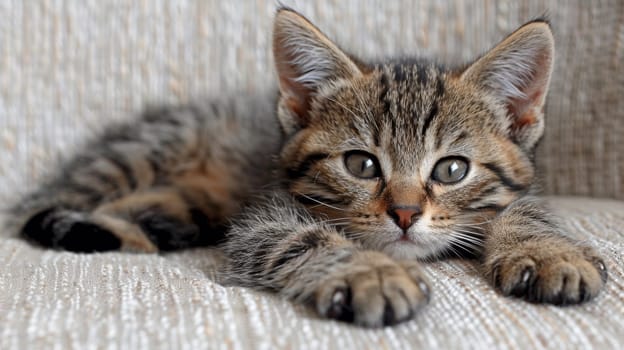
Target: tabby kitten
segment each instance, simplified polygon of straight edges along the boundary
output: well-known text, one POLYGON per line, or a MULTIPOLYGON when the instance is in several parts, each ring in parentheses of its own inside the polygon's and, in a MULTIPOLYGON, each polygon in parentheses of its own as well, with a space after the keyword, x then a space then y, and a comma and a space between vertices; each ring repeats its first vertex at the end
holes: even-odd
POLYGON ((594 250, 575 241, 553 223, 540 201, 531 195, 535 174, 533 154, 544 127, 543 108, 553 64, 553 38, 548 22, 538 20, 525 24, 472 64, 448 71, 430 63, 402 60, 368 64, 350 57, 302 16, 289 9, 279 9, 274 24, 273 45, 280 90, 277 106, 268 98, 244 98, 148 111, 136 122, 111 128, 70 162, 49 182, 14 208, 15 223, 23 236, 44 246, 78 252, 119 250, 155 252, 220 242, 229 259, 224 275, 227 282, 276 292, 300 302, 310 303, 323 316, 367 326, 380 326, 409 320, 429 300, 430 289, 418 262, 446 256, 477 256, 485 276, 503 293, 535 302, 572 305, 596 297, 608 278, 605 265, 594 250))

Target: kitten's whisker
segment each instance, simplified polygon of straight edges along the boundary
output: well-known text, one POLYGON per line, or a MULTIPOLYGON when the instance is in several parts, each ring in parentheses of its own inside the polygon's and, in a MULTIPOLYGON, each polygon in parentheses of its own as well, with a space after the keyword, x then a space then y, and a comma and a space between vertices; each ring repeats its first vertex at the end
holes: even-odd
POLYGON ((462 246, 458 244, 456 244, 453 246, 448 248, 452 250, 456 257, 460 257, 463 255, 458 252, 458 251, 453 248, 456 247, 467 253, 471 253, 475 250, 472 250, 469 248, 462 246))
POLYGON ((455 225, 451 226, 454 228, 458 228, 472 232, 477 235, 484 235, 484 230, 482 227, 478 227, 462 225, 455 225))
POLYGON ((460 232, 468 234, 480 239, 485 236, 483 232, 470 230, 464 227, 458 228, 457 227, 453 230, 460 232))
POLYGON ((461 246, 472 249, 474 249, 476 250, 481 248, 481 246, 479 245, 464 241, 465 240, 458 239, 460 240, 455 240, 453 241, 456 245, 461 246))
POLYGON ((453 244, 457 246, 463 247, 475 250, 478 250, 482 248, 482 246, 466 242, 466 241, 455 239, 457 240, 452 240, 453 244))
POLYGON ((462 241, 471 243, 472 244, 482 245, 483 243, 483 239, 474 236, 469 233, 471 232, 459 231, 456 230, 452 232, 452 236, 456 237, 457 238, 461 238, 462 241))
POLYGON ((488 222, 484 222, 482 223, 456 223, 456 225, 467 226, 472 227, 476 227, 481 228, 490 223, 488 222))
POLYGON ((337 218, 329 219, 321 221, 321 222, 325 223, 337 221, 344 220, 349 220, 352 218, 350 217, 340 217, 342 218, 337 218))
POLYGON ((345 226, 350 224, 350 222, 346 220, 345 221, 341 221, 325 223, 326 224, 332 226, 345 226))
POLYGON ((455 223, 455 225, 462 226, 480 227, 481 227, 487 224, 488 223, 468 223, 458 222, 460 223, 455 223))
POLYGON ((371 239, 370 235, 364 232, 358 232, 346 229, 345 227, 342 231, 346 234, 345 235, 352 239, 361 240, 362 238, 366 238, 367 240, 371 240, 370 237, 371 239))
POLYGON ((461 235, 473 241, 478 241, 482 242, 483 240, 480 235, 476 235, 472 232, 457 229, 452 232, 458 235, 461 235))
POLYGON ((478 248, 482 246, 477 242, 467 240, 466 238, 462 236, 455 233, 455 234, 450 237, 452 237, 451 239, 454 243, 471 247, 472 248, 478 248))
MULTIPOLYGON (((485 220, 476 222, 472 221, 469 221, 468 224, 481 225, 485 225, 490 223, 495 219, 490 217, 490 218, 485 220)), ((469 217, 466 218, 470 220, 471 220, 475 219, 474 215, 469 217)), ((477 218, 479 218, 478 216, 477 218)))
POLYGON ((482 246, 474 244, 464 241, 460 239, 455 239, 451 240, 452 244, 457 247, 460 247, 466 250, 470 250, 477 251, 482 249, 482 246))
MULTIPOLYGON (((451 244, 453 245, 449 245, 448 248, 455 256, 461 256, 461 255, 455 248, 455 247, 459 247, 465 250, 466 249, 460 246, 456 245, 451 244)), ((451 243, 455 243, 454 240, 451 240, 451 243)))
POLYGON ((312 201, 318 203, 318 205, 324 206, 335 210, 342 211, 346 211, 345 209, 339 208, 328 204, 316 199, 302 193, 297 192, 297 194, 302 196, 307 199, 312 201))
POLYGON ((481 229, 482 227, 480 226, 476 226, 468 224, 455 223, 455 224, 451 225, 453 226, 464 227, 477 229, 481 229))

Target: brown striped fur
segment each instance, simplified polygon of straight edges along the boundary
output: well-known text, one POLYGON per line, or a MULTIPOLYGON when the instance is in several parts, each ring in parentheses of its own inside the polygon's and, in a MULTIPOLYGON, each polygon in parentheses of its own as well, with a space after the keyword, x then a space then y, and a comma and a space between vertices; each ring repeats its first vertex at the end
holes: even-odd
POLYGON ((564 304, 584 302, 596 296, 606 281, 606 267, 594 250, 572 239, 556 225, 535 195, 534 149, 544 130, 543 108, 554 58, 553 38, 547 21, 530 21, 470 65, 450 70, 419 60, 393 60, 368 64, 350 57, 305 18, 290 9, 280 9, 276 17, 273 38, 279 89, 276 114, 269 98, 258 100, 246 98, 146 112, 137 122, 111 129, 66 165, 58 176, 14 208, 15 222, 24 236, 45 246, 83 252, 118 249, 149 252, 220 242, 228 229, 222 246, 230 261, 223 273, 226 282, 280 293, 286 297, 313 305, 320 315, 367 326, 393 324, 410 319, 429 300, 430 288, 417 262, 448 256, 478 257, 484 273, 502 293, 531 301, 564 304), (460 177, 444 181, 458 170, 465 171, 460 177))

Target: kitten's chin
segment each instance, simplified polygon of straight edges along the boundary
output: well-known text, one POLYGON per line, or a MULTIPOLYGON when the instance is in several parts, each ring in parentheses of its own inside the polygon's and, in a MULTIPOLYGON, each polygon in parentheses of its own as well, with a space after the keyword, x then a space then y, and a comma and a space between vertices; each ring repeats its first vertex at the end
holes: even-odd
POLYGON ((398 240, 396 241, 385 245, 382 251, 391 257, 396 259, 407 260, 422 260, 437 256, 444 250, 444 247, 424 247, 416 243, 406 241, 398 240))

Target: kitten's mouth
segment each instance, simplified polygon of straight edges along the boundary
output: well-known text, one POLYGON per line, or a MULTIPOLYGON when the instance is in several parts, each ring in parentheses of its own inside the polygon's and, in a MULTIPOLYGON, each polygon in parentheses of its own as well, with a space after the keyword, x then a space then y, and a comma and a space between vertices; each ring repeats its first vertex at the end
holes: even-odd
POLYGON ((382 251, 392 257, 399 259, 426 259, 437 256, 448 249, 449 242, 447 237, 443 234, 438 235, 426 229, 420 230, 415 228, 409 232, 405 232, 397 230, 392 230, 387 240, 379 245, 373 245, 371 248, 382 251))
POLYGON ((402 243, 416 244, 415 243, 412 239, 411 239, 407 233, 403 233, 400 238, 397 239, 397 242, 402 243))

